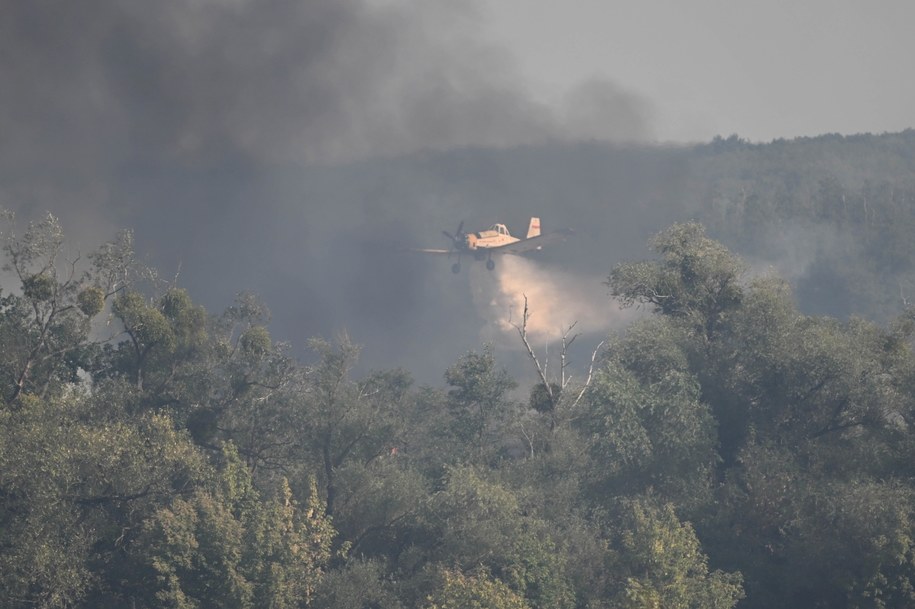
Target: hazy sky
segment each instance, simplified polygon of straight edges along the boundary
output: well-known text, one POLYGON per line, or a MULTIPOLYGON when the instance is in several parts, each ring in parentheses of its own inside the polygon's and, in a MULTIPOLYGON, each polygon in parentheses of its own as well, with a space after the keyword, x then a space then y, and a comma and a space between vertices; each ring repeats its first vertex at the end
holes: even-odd
POLYGON ((660 140, 702 140, 734 133, 755 141, 837 132, 844 133, 898 131, 915 125, 915 82, 910 73, 915 53, 915 3, 908 0, 878 0, 871 2, 842 0, 764 1, 694 0, 609 1, 605 0, 483 0, 481 19, 491 38, 506 47, 515 58, 533 96, 558 102, 567 90, 590 78, 608 79, 625 89, 647 98, 652 109, 654 137, 660 140))

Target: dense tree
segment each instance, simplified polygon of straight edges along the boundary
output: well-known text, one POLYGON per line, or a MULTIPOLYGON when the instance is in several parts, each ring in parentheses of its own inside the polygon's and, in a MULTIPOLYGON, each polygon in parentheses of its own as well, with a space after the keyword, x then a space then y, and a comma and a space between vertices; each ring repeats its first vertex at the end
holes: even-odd
POLYGON ((426 516, 432 539, 437 540, 431 556, 437 562, 470 570, 482 565, 536 608, 572 607, 572 592, 569 585, 564 556, 551 536, 549 523, 524 514, 516 496, 509 489, 483 479, 470 466, 450 469, 443 490, 436 495, 426 516))
POLYGON ((653 383, 641 383, 624 368, 612 364, 599 372, 587 395, 582 414, 574 423, 586 439, 592 465, 586 477, 595 492, 609 496, 638 493, 652 489, 685 507, 705 501, 717 455, 715 451, 716 437, 714 420, 708 407, 699 400, 699 385, 691 375, 671 371, 653 383))
POLYGON ((149 587, 155 602, 168 607, 196 607, 216 604, 222 607, 257 607, 282 609, 309 605, 328 559, 334 532, 313 487, 304 510, 297 505, 287 484, 281 484, 274 498, 264 501, 253 486, 250 474, 231 445, 226 445, 221 473, 211 489, 202 488, 186 499, 178 496, 144 522, 141 541, 136 546, 137 560, 146 565, 151 573, 149 587))
POLYGON ((395 583, 387 576, 385 565, 379 561, 352 560, 341 568, 328 572, 319 585, 316 591, 313 606, 320 609, 399 609, 404 606, 399 600, 395 590, 395 583))
POLYGON ((622 264, 614 268, 608 281, 611 292, 625 306, 642 303, 652 306, 654 310, 668 316, 684 320, 692 330, 708 339, 712 338, 721 326, 727 313, 740 305, 742 294, 740 282, 741 264, 737 258, 720 244, 705 236, 704 228, 699 223, 692 222, 673 226, 654 237, 651 242, 652 247, 661 256, 661 260, 622 264))
POLYGON ((205 470, 204 461, 167 416, 152 414, 128 417, 106 402, 112 395, 87 396, 76 393, 54 400, 27 397, 19 400, 19 408, 1 413, 0 438, 0 520, 4 525, 0 556, 4 581, 2 593, 4 606, 71 606, 88 594, 104 594, 112 586, 117 586, 124 553, 135 537, 142 521, 160 503, 189 492, 205 470))
POLYGON ((501 581, 493 579, 485 573, 466 575, 460 572, 452 571, 443 571, 442 576, 442 581, 440 589, 430 597, 425 609, 529 609, 523 598, 514 592, 501 581))
POLYGON ((515 406, 508 398, 508 393, 517 386, 505 370, 498 367, 491 346, 487 346, 480 352, 469 352, 445 372, 445 379, 451 388, 448 393, 448 407, 452 420, 452 433, 460 446, 468 453, 466 458, 479 462, 491 457, 500 447, 498 438, 503 427, 515 412, 515 406))
POLYGON ((402 427, 398 414, 398 409, 411 382, 407 376, 401 373, 373 375, 363 382, 354 381, 349 374, 357 359, 359 348, 344 335, 337 345, 318 339, 312 340, 311 347, 321 359, 306 370, 305 405, 300 430, 306 441, 304 447, 313 463, 319 468, 327 502, 327 515, 334 515, 339 497, 339 472, 351 462, 367 466, 377 459, 391 454, 399 445, 399 437, 402 427))
POLYGON ((723 573, 719 571, 709 572, 700 544, 690 525, 679 522, 671 504, 659 507, 653 506, 651 501, 634 500, 623 506, 617 542, 622 571, 625 576, 613 605, 627 608, 650 609, 658 607, 687 607, 699 609, 721 609, 733 607, 743 596, 740 575, 723 573))
MULTIPOLYGON (((55 220, 48 219, 7 242, 6 257, 13 260, 0 311, 0 605, 11 607, 235 607, 388 609, 466 607, 558 608, 677 607, 906 607, 915 602, 915 485, 915 399, 915 314, 908 310, 887 325, 806 315, 797 308, 789 284, 773 275, 747 276, 741 261, 694 223, 673 226, 653 239, 659 258, 615 267, 610 288, 624 304, 646 304, 653 312, 609 339, 579 387, 542 375, 532 387, 518 387, 488 347, 464 355, 445 371, 443 387, 416 387, 403 369, 354 374, 360 349, 349 339, 311 342, 312 362, 297 361, 288 345, 272 340, 267 309, 246 293, 220 315, 209 314, 182 288, 153 281, 134 261, 128 237, 102 247, 84 262, 62 260, 63 239, 55 220), (106 333, 93 332, 92 318, 110 310, 106 333)), ((844 188, 824 182, 821 209, 844 188)), ((875 223, 877 192, 868 191, 869 221, 875 223)), ((853 204, 842 222, 857 222, 853 204)))

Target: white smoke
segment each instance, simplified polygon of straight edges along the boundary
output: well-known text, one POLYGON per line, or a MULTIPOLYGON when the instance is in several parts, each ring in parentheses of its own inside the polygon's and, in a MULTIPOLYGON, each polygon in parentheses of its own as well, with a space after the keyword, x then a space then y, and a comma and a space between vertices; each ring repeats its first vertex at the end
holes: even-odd
POLYGON ((482 333, 486 337, 517 335, 517 325, 522 324, 526 297, 529 315, 526 330, 532 340, 538 342, 558 340, 575 323, 573 334, 604 333, 628 323, 635 314, 630 310, 621 310, 608 294, 603 277, 579 275, 565 270, 544 266, 533 260, 514 256, 504 256, 499 259, 493 272, 486 271, 482 264, 470 265, 470 284, 475 305, 486 324, 482 333))

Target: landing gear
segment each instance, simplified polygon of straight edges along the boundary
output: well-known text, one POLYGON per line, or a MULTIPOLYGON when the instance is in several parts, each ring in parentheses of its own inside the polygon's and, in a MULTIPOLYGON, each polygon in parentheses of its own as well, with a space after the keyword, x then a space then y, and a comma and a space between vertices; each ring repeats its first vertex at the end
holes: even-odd
POLYGON ((458 263, 454 263, 451 268, 452 273, 457 274, 461 271, 461 266, 459 262, 458 263))
POLYGON ((486 263, 486 269, 490 271, 494 270, 495 266, 495 262, 491 259, 488 259, 486 263))

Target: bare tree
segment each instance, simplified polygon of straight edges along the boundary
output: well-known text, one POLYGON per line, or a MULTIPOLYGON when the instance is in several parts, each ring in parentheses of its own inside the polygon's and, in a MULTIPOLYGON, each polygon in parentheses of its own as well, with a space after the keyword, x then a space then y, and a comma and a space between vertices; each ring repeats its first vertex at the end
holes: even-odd
MULTIPOLYGON (((573 379, 569 366, 569 349, 581 333, 573 333, 578 322, 572 323, 563 330, 560 339, 560 346, 558 378, 554 381, 550 377, 548 351, 542 362, 530 343, 527 326, 531 314, 527 297, 524 294, 524 307, 521 323, 509 322, 517 331, 537 372, 540 382, 535 391, 539 389, 549 406, 541 410, 548 410, 550 415, 550 430, 554 430, 556 423, 556 413, 561 404, 571 411, 578 405, 591 383, 597 356, 605 341, 601 341, 593 350, 586 378, 572 400, 562 404, 562 398, 573 379)), ((533 455, 533 432, 526 430, 522 427, 522 432, 533 455)))

